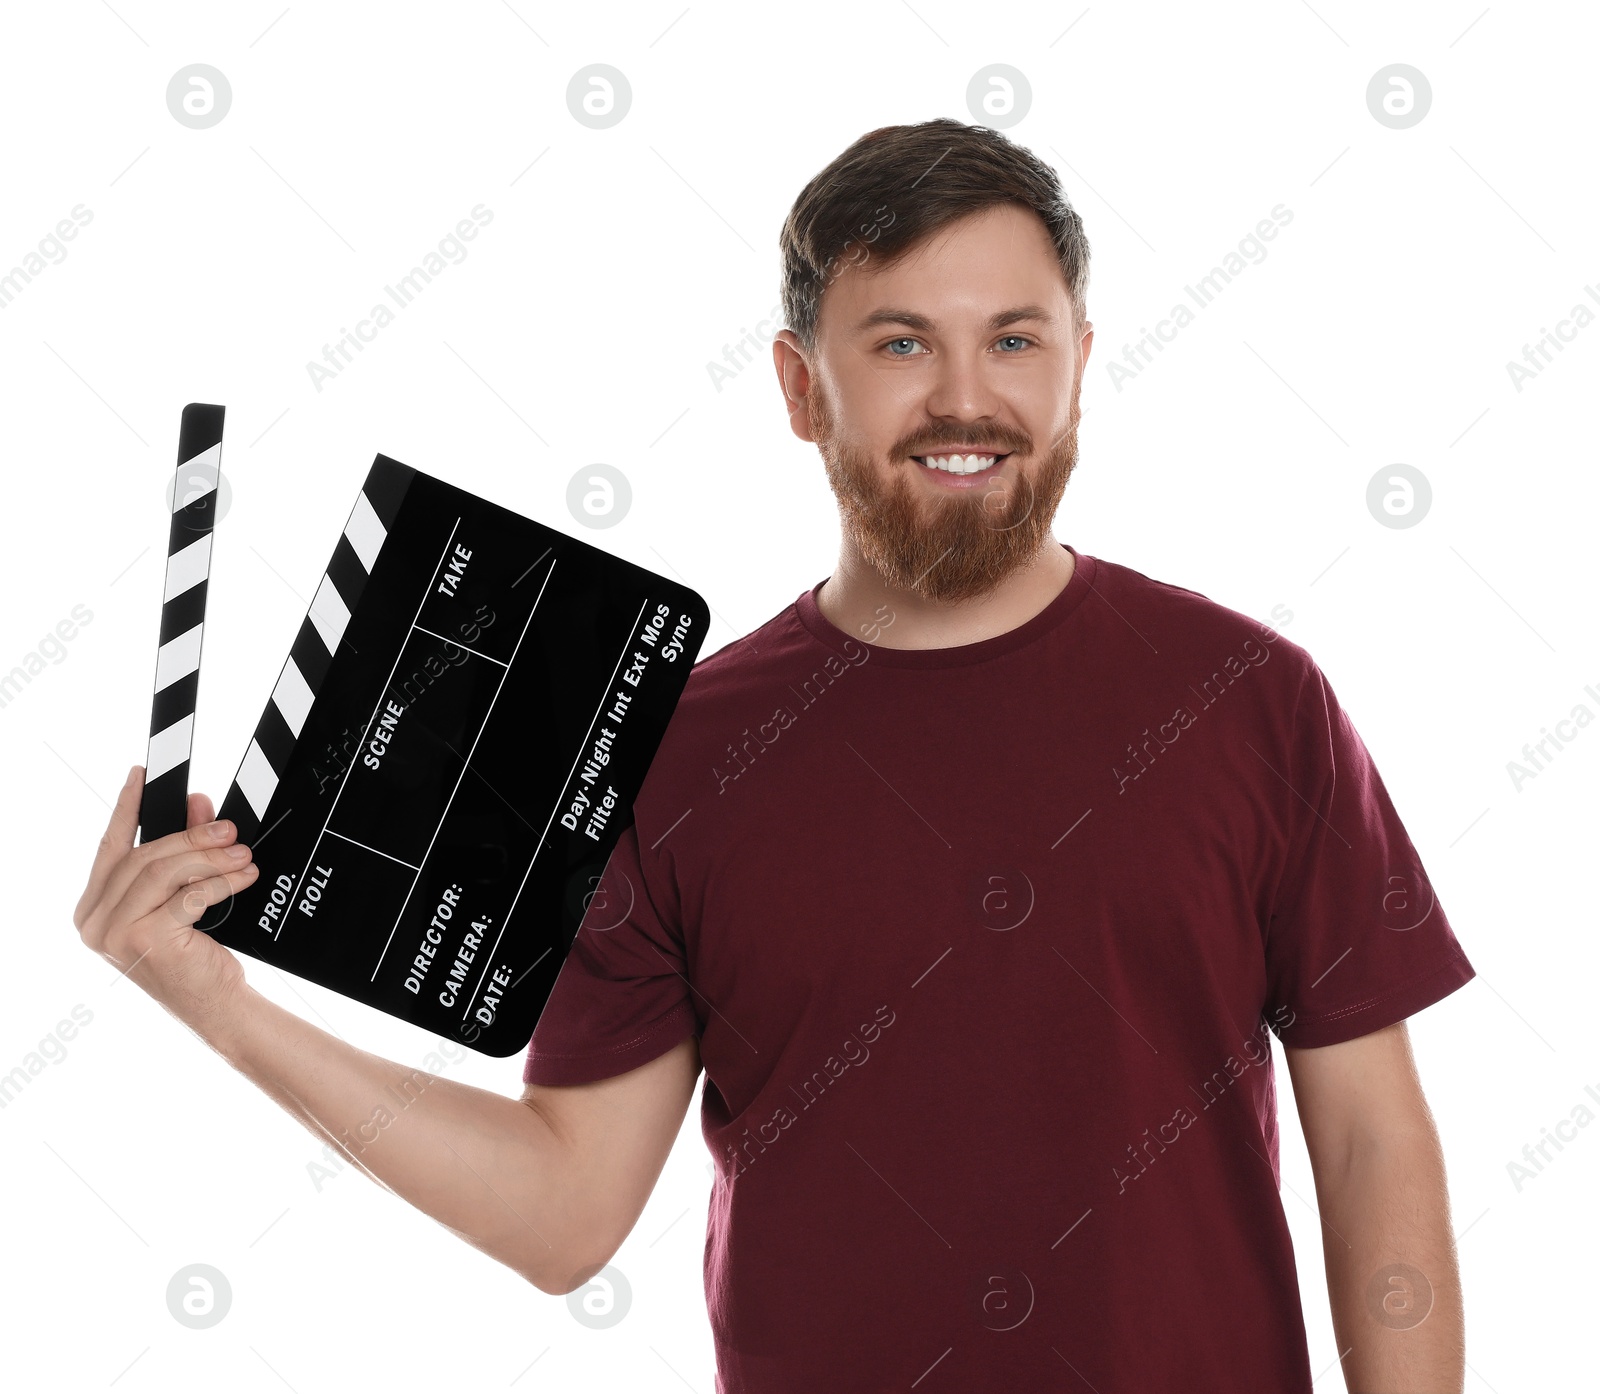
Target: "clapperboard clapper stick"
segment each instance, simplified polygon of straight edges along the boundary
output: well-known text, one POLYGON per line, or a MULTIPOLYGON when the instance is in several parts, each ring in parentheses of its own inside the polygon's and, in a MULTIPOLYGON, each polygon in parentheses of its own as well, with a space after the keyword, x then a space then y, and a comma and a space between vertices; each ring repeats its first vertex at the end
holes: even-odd
MULTIPOLYGON (((218 814, 235 822, 260 871, 252 885, 206 910, 197 925, 227 946, 496 1058, 523 1052, 587 910, 591 929, 619 923, 643 888, 600 881, 708 631, 709 608, 694 590, 379 454, 368 472, 218 814)), ((305 502, 309 527, 323 509, 315 496, 305 502)))
POLYGON ((147 842, 186 827, 188 780, 213 534, 220 477, 220 461, 225 407, 192 402, 182 409, 177 469, 174 485, 145 777, 140 808, 140 842, 147 842))

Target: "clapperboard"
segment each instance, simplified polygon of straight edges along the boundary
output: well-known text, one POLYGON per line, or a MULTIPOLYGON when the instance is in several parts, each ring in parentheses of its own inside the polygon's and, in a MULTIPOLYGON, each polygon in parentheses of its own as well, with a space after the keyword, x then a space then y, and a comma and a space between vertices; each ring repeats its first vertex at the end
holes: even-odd
MULTIPOLYGON (((693 590, 380 454, 372 464, 218 815, 235 821, 260 870, 252 886, 208 909, 197 924, 223 944, 497 1058, 524 1050, 660 742, 709 627, 708 606, 693 590)), ((142 839, 182 827, 188 757, 204 604, 204 571, 191 549, 209 516, 175 497, 142 839)), ((215 479, 222 408, 187 407, 179 475, 207 450, 215 479)))

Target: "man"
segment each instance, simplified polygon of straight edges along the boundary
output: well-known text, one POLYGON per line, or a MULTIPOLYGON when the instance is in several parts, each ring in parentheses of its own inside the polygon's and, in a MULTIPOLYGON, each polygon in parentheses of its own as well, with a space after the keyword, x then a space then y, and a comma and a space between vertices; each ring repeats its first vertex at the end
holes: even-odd
MULTIPOLYGON (((639 1218, 703 1069, 702 1130, 716 1165, 703 1270, 722 1392, 1220 1389, 1305 1394, 1312 1382, 1289 1233, 1281 1203, 1271 1033, 1283 1042, 1315 1173, 1336 1337, 1351 1391, 1459 1391, 1463 1377, 1462 1314, 1440 1146, 1411 1061, 1404 1020, 1474 976, 1364 745, 1311 656, 1269 628, 1197 594, 1055 541, 1050 524, 1075 463, 1079 391, 1094 332, 1085 317, 1088 244, 1050 169, 997 133, 943 120, 870 132, 806 185, 783 230, 785 316, 773 357, 793 431, 818 446, 841 511, 838 568, 755 632, 697 665, 531 1042, 522 1101, 437 1080, 355 1160, 379 1181, 551 1294, 575 1290, 606 1263, 639 1218)), ((208 841, 209 800, 193 795, 190 831, 132 848, 140 782, 134 769, 76 915, 81 934, 321 1136, 336 1135, 409 1070, 348 1046, 253 993, 232 956, 191 925, 254 871, 228 826, 208 841)))

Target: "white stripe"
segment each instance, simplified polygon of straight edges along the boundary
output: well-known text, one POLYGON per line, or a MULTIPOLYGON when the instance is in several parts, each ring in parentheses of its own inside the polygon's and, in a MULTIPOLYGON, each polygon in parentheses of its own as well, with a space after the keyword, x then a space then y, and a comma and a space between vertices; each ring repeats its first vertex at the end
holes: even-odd
POLYGON ((220 441, 179 466, 173 494, 173 511, 176 512, 217 488, 220 465, 220 441))
POLYGON ((258 820, 264 819, 269 802, 278 781, 278 775, 272 768, 260 746, 252 739, 240 767, 235 783, 248 801, 258 820))
POLYGON ((198 624, 189 630, 177 636, 159 647, 154 690, 158 693, 177 680, 198 669, 200 661, 201 643, 203 624, 198 624))
POLYGON ((345 533, 367 572, 371 572, 381 547, 386 537, 386 531, 364 492, 358 493, 358 498, 346 528, 345 533))
POLYGON ((330 654, 334 654, 351 615, 328 576, 324 574, 311 604, 309 614, 330 654))
POLYGON ((210 531, 168 557, 165 588, 163 600, 169 600, 207 579, 208 574, 212 536, 210 531))
POLYGON ((294 735, 298 738, 313 702, 314 695, 291 656, 286 663, 272 697, 285 721, 294 735))
POLYGON ((145 779, 146 784, 166 773, 188 759, 190 755, 194 715, 190 713, 150 738, 147 756, 145 779))

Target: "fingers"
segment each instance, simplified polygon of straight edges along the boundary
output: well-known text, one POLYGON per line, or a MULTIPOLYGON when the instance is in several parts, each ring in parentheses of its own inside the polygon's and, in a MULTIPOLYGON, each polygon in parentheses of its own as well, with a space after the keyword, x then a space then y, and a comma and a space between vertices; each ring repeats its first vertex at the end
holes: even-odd
POLYGON ((193 852, 227 844, 238 832, 231 822, 216 824, 209 795, 190 794, 187 803, 188 825, 185 829, 134 846, 133 837, 138 825, 140 802, 144 785, 144 766, 134 766, 119 796, 107 830, 102 839, 80 907, 84 911, 105 898, 120 899, 142 864, 186 850, 193 852))
POLYGON ((127 876, 125 888, 118 898, 112 917, 115 922, 128 923, 141 919, 192 884, 222 875, 247 871, 253 877, 256 865, 249 860, 249 848, 236 842, 224 847, 214 847, 198 852, 181 848, 172 855, 141 863, 126 863, 118 874, 127 876))
POLYGON ((258 871, 253 861, 241 869, 191 880, 179 887, 157 909, 163 911, 170 923, 192 927, 210 906, 245 888, 253 881, 258 871))
POLYGON ((251 849, 236 840, 236 829, 231 822, 224 824, 221 842, 207 840, 201 848, 192 847, 186 839, 218 826, 213 823, 181 833, 174 833, 137 848, 113 867, 98 897, 99 914, 111 913, 113 917, 124 922, 142 917, 194 877, 209 877, 248 863, 251 849))
POLYGON ((210 797, 202 793, 189 793, 186 802, 186 828, 143 843, 133 849, 134 855, 141 860, 167 857, 184 850, 197 851, 225 844, 237 835, 237 827, 229 820, 216 820, 210 797))
POLYGON ((119 794, 106 830, 101 840, 91 868, 86 890, 80 901, 80 909, 92 906, 101 896, 114 868, 133 848, 133 837, 138 824, 140 798, 142 793, 144 768, 136 764, 131 769, 119 794))
POLYGON ((198 792, 190 792, 188 796, 186 829, 192 829, 215 820, 215 811, 212 801, 208 795, 198 792))

